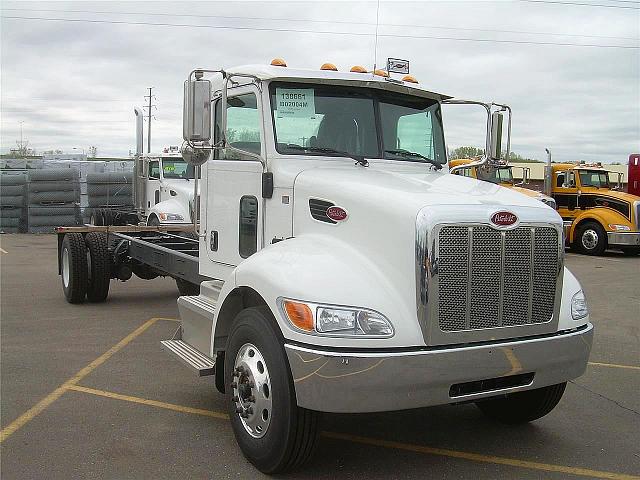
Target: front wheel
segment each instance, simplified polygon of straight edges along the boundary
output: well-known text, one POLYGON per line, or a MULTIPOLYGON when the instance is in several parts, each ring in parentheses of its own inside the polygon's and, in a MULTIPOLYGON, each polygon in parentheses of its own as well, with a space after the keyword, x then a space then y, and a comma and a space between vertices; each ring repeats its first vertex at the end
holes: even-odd
POLYGON ((526 423, 540 418, 551 412, 559 402, 562 397, 566 387, 566 382, 559 384, 526 391, 507 394, 505 396, 476 402, 477 407, 488 417, 501 423, 508 424, 515 424, 526 423))
POLYGON ((282 343, 276 330, 275 321, 268 307, 257 307, 243 310, 236 317, 230 331, 225 356, 225 381, 229 415, 237 442, 246 458, 263 473, 281 473, 301 466, 313 453, 318 434, 320 413, 297 407, 294 387, 282 343))
POLYGON ((602 255, 607 247, 607 234, 603 227, 598 222, 586 222, 577 229, 575 241, 577 248, 581 253, 591 255, 602 255))

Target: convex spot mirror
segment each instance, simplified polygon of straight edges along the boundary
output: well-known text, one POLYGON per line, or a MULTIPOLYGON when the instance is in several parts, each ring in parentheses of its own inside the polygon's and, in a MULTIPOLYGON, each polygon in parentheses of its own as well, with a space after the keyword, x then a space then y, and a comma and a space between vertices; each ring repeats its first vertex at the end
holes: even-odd
POLYGON ((499 160, 501 157, 501 151, 503 123, 503 114, 499 112, 494 112, 491 116, 491 128, 490 151, 490 155, 492 159, 499 160))
POLYGON ((196 72, 196 80, 185 80, 184 87, 183 112, 183 137, 186 142, 208 142, 211 138, 211 100, 212 94, 211 81, 198 78, 198 72, 196 72))

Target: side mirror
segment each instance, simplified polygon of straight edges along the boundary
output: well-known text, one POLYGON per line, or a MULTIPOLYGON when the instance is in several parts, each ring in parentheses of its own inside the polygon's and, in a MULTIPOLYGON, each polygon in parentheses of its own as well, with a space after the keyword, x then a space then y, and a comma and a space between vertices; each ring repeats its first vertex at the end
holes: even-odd
POLYGON ((211 98, 212 96, 211 81, 198 78, 198 72, 196 72, 196 80, 185 80, 184 87, 183 112, 183 137, 186 142, 208 142, 211 138, 211 98))
POLYGON ((490 157, 496 160, 500 160, 501 156, 502 131, 503 129, 503 114, 499 112, 494 112, 491 116, 491 126, 490 157))

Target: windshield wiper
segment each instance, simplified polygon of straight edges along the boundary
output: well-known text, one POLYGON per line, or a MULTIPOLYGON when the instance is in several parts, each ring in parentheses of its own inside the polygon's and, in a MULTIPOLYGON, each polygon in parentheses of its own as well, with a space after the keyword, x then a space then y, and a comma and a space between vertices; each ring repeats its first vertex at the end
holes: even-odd
POLYGON ((406 150, 402 149, 388 149, 384 152, 399 156, 403 156, 407 161, 421 162, 428 163, 436 167, 437 171, 442 168, 442 164, 435 161, 419 153, 406 150))
POLYGON ((331 148, 323 147, 304 147, 302 146, 289 144, 287 147, 288 149, 297 150, 308 151, 312 152, 333 154, 339 156, 351 158, 356 161, 356 163, 366 167, 370 163, 362 156, 343 151, 336 150, 331 148))

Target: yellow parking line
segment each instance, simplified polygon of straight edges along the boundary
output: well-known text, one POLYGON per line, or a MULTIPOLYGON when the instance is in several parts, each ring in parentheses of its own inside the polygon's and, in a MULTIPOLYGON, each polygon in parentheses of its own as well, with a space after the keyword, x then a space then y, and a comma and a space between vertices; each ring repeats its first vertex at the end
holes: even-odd
POLYGON ((614 368, 629 369, 636 370, 640 370, 640 366, 627 365, 615 364, 606 363, 594 362, 588 362, 589 365, 596 366, 614 368))
MULTIPOLYGON (((486 455, 468 452, 444 449, 364 437, 341 433, 324 431, 320 434, 324 437, 355 443, 445 457, 462 459, 477 462, 505 465, 510 466, 535 470, 568 474, 593 478, 615 480, 640 480, 640 477, 626 474, 594 470, 584 468, 542 463, 511 458, 486 455)), ((71 385, 67 389, 84 393, 181 412, 228 420, 228 415, 221 412, 190 407, 153 400, 75 385, 71 385)))
POLYGON ((228 420, 228 415, 220 412, 184 406, 148 399, 120 394, 112 392, 85 387, 77 385, 69 386, 69 390, 76 391, 109 398, 135 403, 187 413, 206 416, 228 420))
POLYGON ((151 318, 104 353, 79 371, 72 377, 46 396, 36 404, 0 431, 0 444, 7 438, 43 411, 56 400, 66 392, 69 388, 77 383, 85 377, 124 347, 154 324, 160 318, 151 318))
POLYGON ((638 476, 582 468, 551 464, 487 455, 409 444, 385 440, 376 439, 347 434, 331 432, 321 432, 324 437, 375 446, 440 456, 463 459, 478 462, 504 465, 537 470, 575 475, 594 478, 620 480, 640 480, 638 476))

